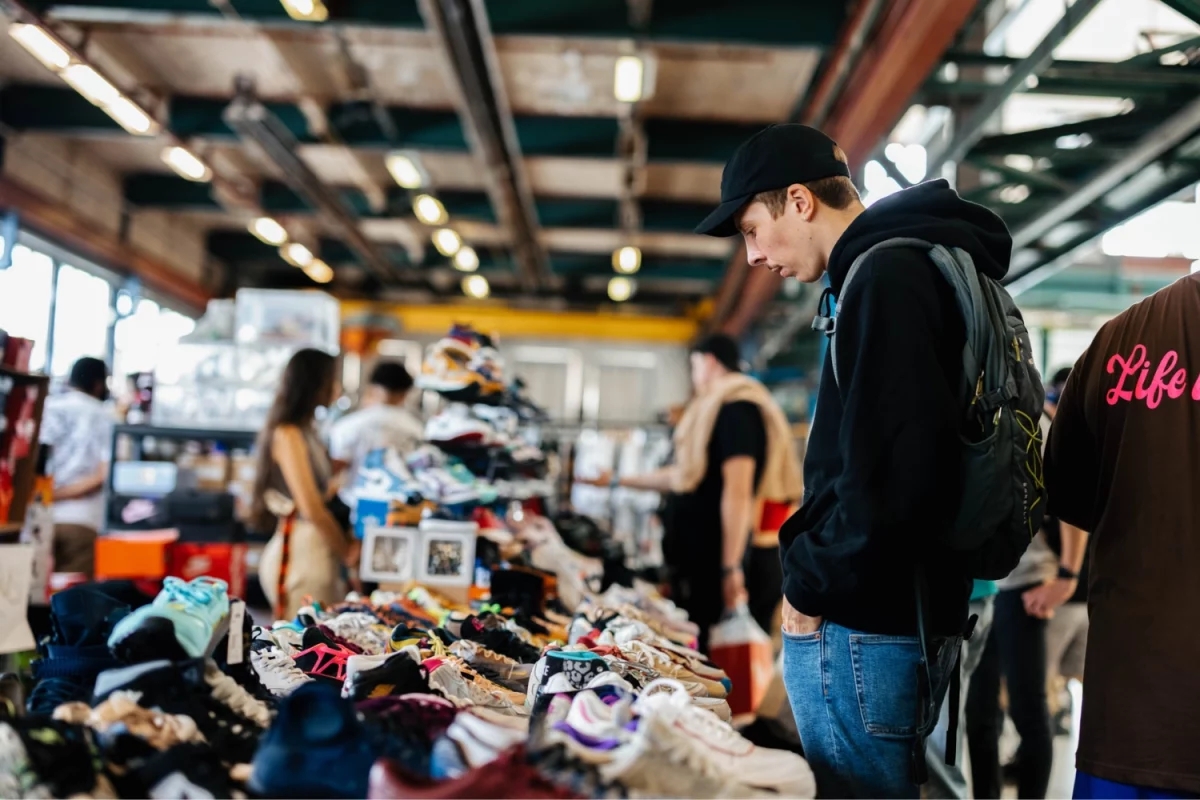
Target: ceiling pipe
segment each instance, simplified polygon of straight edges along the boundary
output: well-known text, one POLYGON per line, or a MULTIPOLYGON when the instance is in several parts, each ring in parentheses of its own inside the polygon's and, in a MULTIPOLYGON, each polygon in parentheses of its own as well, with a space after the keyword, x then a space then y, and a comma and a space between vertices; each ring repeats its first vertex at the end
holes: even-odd
POLYGON ((1030 78, 1035 77, 1052 64, 1054 51, 1102 0, 1078 0, 1064 9, 1062 18, 1046 35, 1030 55, 1013 64, 1006 80, 988 92, 956 131, 950 142, 930 153, 926 174, 938 176, 946 163, 959 163, 983 136, 988 122, 1009 97, 1023 89, 1030 78))
POLYGON ((249 83, 240 78, 236 96, 223 113, 223 119, 244 142, 255 146, 280 170, 285 183, 322 214, 335 233, 356 255, 368 272, 385 285, 395 283, 401 277, 398 270, 388 261, 376 245, 363 234, 359 227, 359 221, 341 199, 332 192, 297 154, 298 142, 288 129, 260 102, 254 97, 249 83))

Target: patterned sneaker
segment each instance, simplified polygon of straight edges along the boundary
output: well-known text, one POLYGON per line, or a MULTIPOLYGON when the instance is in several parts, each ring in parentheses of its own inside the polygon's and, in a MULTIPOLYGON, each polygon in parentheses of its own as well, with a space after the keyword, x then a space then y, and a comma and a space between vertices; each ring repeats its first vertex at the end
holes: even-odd
POLYGON ((252 647, 250 657, 253 666, 264 686, 275 696, 284 696, 289 694, 300 686, 313 680, 296 665, 292 658, 276 645, 261 640, 252 647))
POLYGON ((340 614, 325 621, 323 625, 342 640, 360 648, 364 654, 373 655, 387 652, 391 628, 380 624, 377 618, 371 614, 350 612, 340 614))
POLYGON ((335 683, 339 688, 345 681, 347 660, 352 656, 361 654, 333 640, 318 628, 310 628, 305 631, 302 650, 296 653, 293 659, 296 665, 307 675, 326 682, 335 683))
POLYGON ((590 652, 573 652, 557 650, 551 650, 537 662, 531 674, 525 702, 527 708, 532 709, 544 693, 569 692, 584 690, 591 681, 606 673, 616 676, 602 657, 590 652), (549 687, 553 678, 554 682, 553 690, 549 687))

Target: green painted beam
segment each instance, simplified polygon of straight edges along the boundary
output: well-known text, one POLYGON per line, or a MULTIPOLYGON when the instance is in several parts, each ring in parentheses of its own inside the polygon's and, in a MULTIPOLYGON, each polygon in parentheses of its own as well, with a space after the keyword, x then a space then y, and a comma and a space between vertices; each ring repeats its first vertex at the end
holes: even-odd
POLYGON ((1194 23, 1200 24, 1200 0, 1161 0, 1164 4, 1190 19, 1194 23))
POLYGON ((644 230, 653 232, 676 231, 690 232, 714 209, 714 203, 694 203, 644 199, 640 201, 642 216, 642 225, 644 230))
POLYGON ((124 130, 102 110, 65 85, 57 86, 38 86, 11 84, 0 88, 0 123, 17 131, 36 130, 48 130, 60 132, 66 135, 104 135, 127 136, 124 130))
POLYGON ((761 124, 703 123, 687 120, 649 119, 643 122, 648 141, 647 159, 653 161, 697 161, 715 163, 724 163, 742 142, 765 127, 761 124))
MULTIPOLYGON (((109 12, 114 15, 121 14, 126 21, 137 23, 141 19, 148 21, 151 15, 164 15, 221 17, 219 7, 207 0, 68 0, 64 3, 53 0, 26 0, 42 14, 52 15, 56 9, 65 8, 109 12)), ((424 26, 416 0, 325 0, 330 14, 327 23, 349 23, 418 28, 424 26)), ((290 19, 279 0, 230 0, 231 7, 241 18, 249 21, 284 22, 290 19)))
POLYGON ((515 116, 514 125, 522 153, 530 156, 615 157, 618 132, 618 124, 616 118, 515 116))
POLYGON ((534 200, 540 227, 601 228, 607 229, 617 227, 618 223, 618 204, 616 200, 588 198, 553 198, 541 197, 534 200))
MULTIPOLYGON (((718 280, 728 263, 724 259, 683 258, 646 255, 643 259, 642 266, 635 278, 674 280, 718 280)), ((550 253, 552 270, 556 275, 569 276, 615 276, 611 263, 611 256, 607 254, 568 253, 559 251, 550 253)))

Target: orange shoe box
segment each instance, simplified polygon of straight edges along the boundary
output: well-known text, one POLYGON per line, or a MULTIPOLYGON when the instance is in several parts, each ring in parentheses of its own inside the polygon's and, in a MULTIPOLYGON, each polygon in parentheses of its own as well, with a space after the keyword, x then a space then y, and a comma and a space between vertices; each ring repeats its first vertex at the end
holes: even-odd
POLYGON ((95 576, 97 580, 116 579, 160 579, 168 575, 171 564, 171 548, 179 537, 179 531, 172 529, 168 530, 109 533, 98 537, 95 544, 95 576))

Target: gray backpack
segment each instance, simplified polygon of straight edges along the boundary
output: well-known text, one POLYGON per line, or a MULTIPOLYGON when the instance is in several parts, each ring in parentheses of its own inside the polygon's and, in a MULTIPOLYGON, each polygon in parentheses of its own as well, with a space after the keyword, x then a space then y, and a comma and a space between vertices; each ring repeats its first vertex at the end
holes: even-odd
MULTIPOLYGON (((1006 290, 998 282, 979 274, 968 252, 909 238, 894 238, 875 245, 854 260, 841 290, 844 297, 865 258, 881 250, 899 247, 924 249, 953 288, 967 327, 963 356, 961 449, 962 496, 953 527, 939 542, 965 556, 970 578, 992 580, 1004 578, 1013 570, 1040 527, 1047 506, 1042 470, 1042 437, 1039 425, 1046 393, 1034 363, 1030 339, 1021 314, 1006 290)), ((835 381, 840 385, 837 366, 836 308, 832 316, 818 317, 813 327, 829 334, 835 381)))

